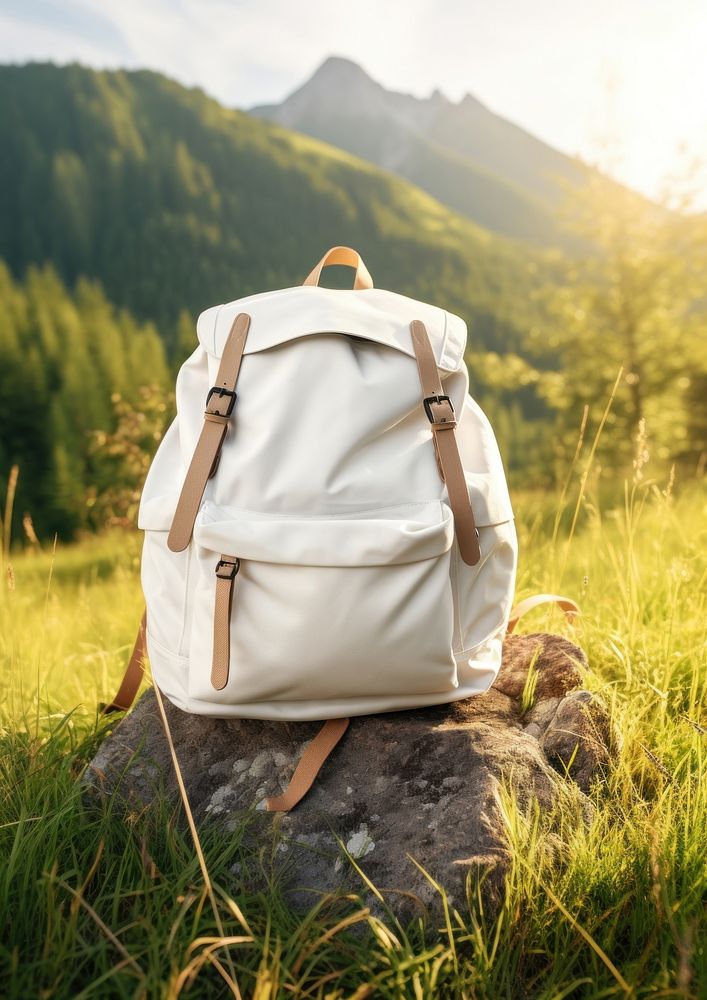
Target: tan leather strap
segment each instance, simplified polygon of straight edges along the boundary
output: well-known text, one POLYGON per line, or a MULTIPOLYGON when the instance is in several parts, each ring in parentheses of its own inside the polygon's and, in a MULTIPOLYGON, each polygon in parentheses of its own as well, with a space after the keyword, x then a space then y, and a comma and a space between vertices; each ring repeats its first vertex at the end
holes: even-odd
POLYGON ((287 788, 283 794, 266 800, 266 809, 270 812, 282 812, 289 811, 307 794, 328 757, 344 735, 350 723, 350 718, 329 719, 305 748, 287 788))
POLYGON ((225 344, 216 379, 216 385, 212 387, 207 396, 203 427, 186 474, 171 526, 167 543, 170 550, 176 552, 183 551, 190 543, 194 524, 208 479, 215 472, 226 431, 236 400, 235 390, 251 318, 245 313, 240 313, 235 318, 225 344))
POLYGON ((462 559, 469 565, 475 565, 480 559, 479 540, 455 432, 456 418, 451 400, 443 391, 436 359, 425 325, 419 320, 413 320, 410 325, 413 346, 417 362, 423 397, 424 408, 431 425, 440 476, 446 485, 450 506, 454 515, 455 530, 462 559))
POLYGON ((341 265, 355 268, 356 272, 354 283, 354 289, 369 289, 373 287, 373 282, 370 274, 358 252, 349 247, 341 246, 336 246, 327 251, 327 252, 304 280, 303 285, 318 286, 323 268, 332 265, 341 265))
POLYGON ((508 635, 513 632, 520 618, 536 607, 549 603, 558 605, 570 620, 581 612, 578 605, 570 599, 562 596, 549 594, 538 594, 520 601, 511 611, 507 631, 508 635))
POLYGON ((240 568, 240 559, 222 555, 216 567, 216 585, 214 613, 212 663, 211 680, 212 686, 217 690, 222 690, 228 682, 230 659, 230 628, 235 578, 240 568))
POLYGON ((146 653, 146 611, 142 617, 132 652, 127 665, 126 670, 117 693, 111 702, 100 706, 100 714, 108 714, 117 711, 126 711, 132 706, 144 675, 144 660, 146 653))

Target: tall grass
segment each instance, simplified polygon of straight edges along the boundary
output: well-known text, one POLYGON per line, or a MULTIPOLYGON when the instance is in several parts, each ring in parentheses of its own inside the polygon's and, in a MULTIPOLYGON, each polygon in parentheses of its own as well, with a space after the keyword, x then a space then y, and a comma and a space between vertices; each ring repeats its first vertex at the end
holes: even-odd
MULTIPOLYGON (((126 817, 85 803, 77 779, 112 723, 96 721, 96 705, 113 693, 142 611, 138 580, 139 538, 117 534, 71 546, 7 556, 0 590, 1 710, 0 869, 0 995, 14 997, 358 997, 705 997, 706 797, 705 494, 697 483, 675 497, 667 484, 650 484, 640 468, 615 503, 601 502, 589 477, 557 498, 530 494, 516 496, 522 556, 517 596, 558 588, 581 601, 584 613, 573 634, 590 656, 587 685, 608 702, 622 741, 611 767, 592 792, 595 819, 590 827, 577 822, 572 794, 554 817, 520 810, 506 787, 498 791, 513 856, 505 904, 494 920, 484 912, 479 886, 470 880, 466 906, 447 906, 441 927, 400 926, 392 915, 374 917, 356 897, 323 896, 304 917, 292 913, 271 868, 272 844, 248 838, 248 824, 230 834, 205 823, 199 828, 203 865, 177 805, 156 799, 147 810, 126 817)), ((524 627, 566 630, 560 617, 539 609, 524 627)))

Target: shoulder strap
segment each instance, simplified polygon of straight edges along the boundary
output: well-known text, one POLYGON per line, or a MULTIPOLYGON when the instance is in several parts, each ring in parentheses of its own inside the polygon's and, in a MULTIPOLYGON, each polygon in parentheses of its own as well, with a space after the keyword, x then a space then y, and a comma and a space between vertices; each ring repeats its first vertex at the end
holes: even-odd
POLYGON ((216 470, 219 455, 236 400, 235 390, 251 319, 246 313, 239 313, 235 318, 225 344, 217 375, 216 384, 208 392, 204 416, 204 423, 184 481, 173 519, 167 542, 170 551, 183 551, 190 543, 194 524, 208 479, 216 470))
POLYGON ((306 747, 300 759, 293 775, 284 793, 266 800, 266 807, 268 812, 285 812, 290 810, 305 796, 312 786, 326 760, 344 735, 350 723, 350 718, 328 719, 319 731, 306 747))
POLYGON ((131 655, 118 691, 111 703, 99 705, 100 714, 104 715, 117 711, 126 711, 132 706, 144 675, 144 661, 146 654, 146 611, 142 616, 131 655))
POLYGON ((424 409, 431 425, 440 474, 447 488, 448 497, 454 518, 455 530, 462 559, 469 565, 475 565, 480 559, 479 539, 455 432, 456 418, 450 397, 443 392, 436 359, 425 325, 418 319, 409 324, 422 388, 424 409))
POLYGON ((568 598, 557 595, 547 594, 538 594, 522 600, 512 609, 507 628, 507 634, 513 633, 520 618, 536 607, 549 603, 558 605, 570 620, 581 612, 579 607, 575 602, 568 598))

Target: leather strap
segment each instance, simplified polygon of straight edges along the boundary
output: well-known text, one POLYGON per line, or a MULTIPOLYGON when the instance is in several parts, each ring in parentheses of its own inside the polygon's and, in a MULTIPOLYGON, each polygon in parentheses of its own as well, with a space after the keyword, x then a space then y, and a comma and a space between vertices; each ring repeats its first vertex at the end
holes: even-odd
POLYGON ((203 426, 184 481, 173 519, 167 543, 170 550, 176 552, 183 551, 190 543, 194 524, 208 479, 216 470, 221 449, 236 399, 235 390, 251 319, 246 313, 239 313, 234 320, 225 344, 217 375, 216 385, 208 392, 203 426))
POLYGON ((424 408, 431 425, 438 466, 441 477, 446 486, 450 505, 454 518, 455 530, 462 559, 469 565, 475 565, 480 559, 479 539, 455 432, 456 418, 451 400, 443 392, 436 359, 425 325, 421 320, 413 320, 410 325, 413 346, 417 362, 423 397, 424 408))
POLYGON ((303 285, 307 286, 318 286, 323 268, 332 265, 341 265, 355 268, 356 272, 353 289, 368 289, 373 288, 373 282, 370 274, 358 252, 349 247, 341 246, 336 246, 327 251, 327 252, 304 280, 303 285))
POLYGON ((225 688, 228 681, 230 661, 230 628, 235 578, 240 568, 240 559, 222 555, 216 567, 216 583, 214 615, 211 682, 216 691, 225 688))
POLYGON ((323 765, 346 731, 350 722, 349 718, 329 719, 305 748, 287 788, 283 794, 266 799, 266 809, 270 812, 285 812, 290 810, 307 794, 318 775, 323 765))
POLYGON ((513 633, 520 618, 535 608, 548 603, 558 605, 570 620, 581 612, 578 605, 570 599, 562 596, 549 594, 538 594, 522 600, 512 609, 507 628, 507 634, 513 633))
POLYGON ((111 702, 100 706, 100 714, 105 715, 118 711, 126 711, 132 706, 144 675, 144 661, 146 654, 146 612, 143 612, 132 652, 127 665, 125 673, 117 693, 111 702))

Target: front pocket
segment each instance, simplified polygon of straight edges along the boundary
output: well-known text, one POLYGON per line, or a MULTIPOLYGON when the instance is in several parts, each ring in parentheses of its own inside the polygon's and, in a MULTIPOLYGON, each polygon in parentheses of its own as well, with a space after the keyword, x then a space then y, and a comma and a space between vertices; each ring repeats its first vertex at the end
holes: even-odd
POLYGON ((189 697, 202 701, 229 704, 441 692, 457 687, 453 648, 454 616, 449 564, 454 532, 451 510, 443 501, 432 501, 333 516, 312 518, 263 514, 205 504, 195 525, 196 579, 190 650, 189 697), (240 558, 241 568, 235 579, 230 628, 230 661, 228 683, 218 692, 211 683, 216 565, 222 554, 240 558))

